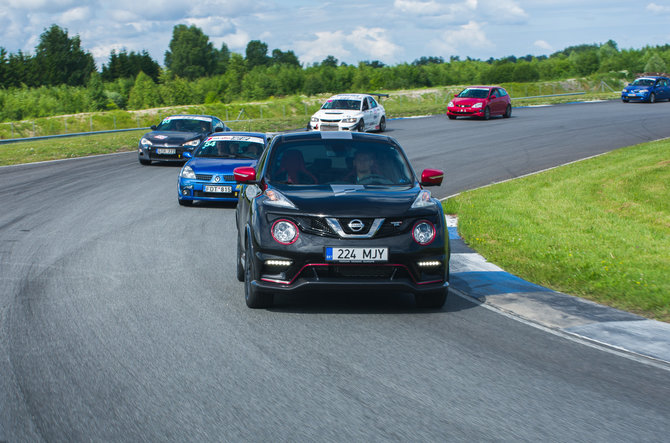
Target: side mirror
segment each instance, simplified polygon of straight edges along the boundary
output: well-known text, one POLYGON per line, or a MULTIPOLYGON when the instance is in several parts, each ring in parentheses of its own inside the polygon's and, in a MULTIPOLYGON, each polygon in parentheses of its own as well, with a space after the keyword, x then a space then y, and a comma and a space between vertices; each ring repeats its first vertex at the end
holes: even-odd
POLYGON ((191 151, 184 151, 182 155, 183 155, 184 159, 185 158, 191 159, 193 156, 191 151))
POLYGON ((256 171, 254 167, 244 166, 246 167, 241 167, 235 168, 233 172, 234 176, 236 182, 246 183, 251 182, 256 182, 256 171))
POLYGON ((151 124, 150 129, 155 130, 157 129, 157 126, 156 125, 152 125, 151 124))
POLYGON ((420 184, 423 186, 440 186, 443 180, 444 174, 443 170, 431 169, 426 169, 422 171, 420 184))

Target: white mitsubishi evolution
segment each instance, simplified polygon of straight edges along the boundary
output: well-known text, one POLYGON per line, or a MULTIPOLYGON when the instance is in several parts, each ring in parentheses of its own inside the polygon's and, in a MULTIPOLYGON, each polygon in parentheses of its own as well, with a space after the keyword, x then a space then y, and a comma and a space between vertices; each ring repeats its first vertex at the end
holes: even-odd
POLYGON ((331 97, 322 105, 321 109, 311 117, 308 129, 322 131, 354 131, 363 132, 376 130, 382 133, 386 128, 386 118, 385 111, 382 105, 376 101, 372 95, 368 94, 340 94, 331 97))

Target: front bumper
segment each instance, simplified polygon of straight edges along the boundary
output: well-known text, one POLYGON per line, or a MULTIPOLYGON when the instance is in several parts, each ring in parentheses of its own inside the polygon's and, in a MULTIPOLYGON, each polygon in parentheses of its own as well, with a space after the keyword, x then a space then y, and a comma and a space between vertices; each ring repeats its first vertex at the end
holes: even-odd
POLYGON ((344 123, 340 121, 328 121, 310 122, 310 129, 316 131, 355 131, 360 120, 355 121, 357 122, 351 123, 344 123))
POLYGON ((649 101, 651 95, 647 92, 640 92, 636 93, 632 92, 622 92, 621 97, 622 100, 633 101, 649 101))
POLYGON ((484 117, 484 107, 479 108, 465 107, 451 107, 447 109, 447 115, 456 116, 471 116, 484 117))
POLYGON ((219 182, 215 183, 208 181, 193 179, 188 179, 180 177, 178 181, 178 185, 177 189, 178 195, 178 199, 190 201, 223 201, 230 202, 238 200, 238 195, 241 185, 234 182, 219 182), (220 192, 206 192, 205 186, 230 186, 232 191, 228 193, 220 192))
POLYGON ((252 280, 252 285, 266 292, 296 292, 326 290, 371 290, 419 293, 429 293, 448 286, 450 256, 448 238, 444 233, 440 233, 430 245, 422 246, 416 243, 407 231, 401 235, 378 238, 350 240, 309 234, 301 231, 298 239, 293 245, 282 245, 273 240, 269 233, 260 235, 264 248, 260 248, 255 238, 253 255, 258 273, 252 280), (335 262, 326 260, 325 247, 388 248, 388 260, 381 262, 335 262))
POLYGON ((138 146, 138 157, 143 160, 158 161, 176 161, 183 162, 189 160, 183 156, 183 152, 192 152, 195 148, 186 148, 182 146, 154 147, 155 146, 148 147, 138 146), (165 153, 165 150, 174 150, 167 153, 165 153))

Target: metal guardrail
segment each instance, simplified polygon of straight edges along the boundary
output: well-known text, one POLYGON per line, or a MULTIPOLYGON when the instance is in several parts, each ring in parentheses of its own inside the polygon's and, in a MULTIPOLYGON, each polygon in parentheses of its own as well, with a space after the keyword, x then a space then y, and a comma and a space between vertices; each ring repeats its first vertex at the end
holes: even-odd
POLYGON ((53 135, 41 136, 19 138, 5 139, 0 139, 0 145, 7 144, 15 142, 30 141, 34 141, 48 139, 81 136, 101 134, 133 131, 142 130, 147 130, 151 127, 141 127, 139 128, 122 129, 99 131, 95 131, 76 133, 70 133, 53 135))

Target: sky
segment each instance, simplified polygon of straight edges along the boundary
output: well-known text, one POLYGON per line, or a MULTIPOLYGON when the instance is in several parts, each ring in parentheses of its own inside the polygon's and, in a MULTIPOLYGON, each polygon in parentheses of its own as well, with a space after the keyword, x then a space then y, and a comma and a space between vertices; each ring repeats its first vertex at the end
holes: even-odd
POLYGON ((9 54, 21 51, 33 55, 42 33, 54 23, 67 31, 70 37, 79 35, 82 48, 92 54, 99 70, 108 62, 111 50, 146 51, 162 66, 176 24, 199 27, 218 49, 224 42, 231 51, 244 55, 249 40, 260 40, 268 45, 268 56, 275 49, 292 50, 304 65, 320 62, 330 55, 347 64, 377 60, 389 65, 409 63, 423 56, 443 57, 446 61, 452 56, 485 60, 510 56, 547 55, 570 46, 585 44, 601 44, 613 39, 620 49, 636 49, 670 43, 670 0, 358 0, 316 1, 291 0, 277 1, 255 0, 0 0, 0 44, 9 54))

